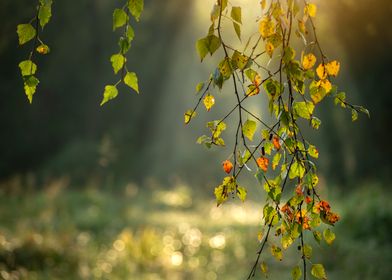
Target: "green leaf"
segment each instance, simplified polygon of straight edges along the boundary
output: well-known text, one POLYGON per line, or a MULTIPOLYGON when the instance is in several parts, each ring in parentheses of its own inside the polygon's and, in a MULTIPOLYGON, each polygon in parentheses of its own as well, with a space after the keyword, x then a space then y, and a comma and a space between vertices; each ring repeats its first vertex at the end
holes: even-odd
POLYGON ((233 25, 236 33, 239 39, 241 40, 241 29, 240 24, 242 24, 242 18, 241 7, 232 7, 231 12, 231 17, 233 20, 233 25))
POLYGON ((114 30, 125 25, 127 21, 127 15, 124 10, 120 9, 115 9, 113 15, 113 30, 114 30))
POLYGON ((196 88, 195 86, 196 94, 200 92, 204 87, 204 82, 199 82, 196 86, 196 88))
POLYGON ((313 80, 309 86, 310 94, 310 96, 315 105, 316 104, 323 100, 324 98, 327 94, 326 90, 322 87, 317 85, 317 82, 313 80))
POLYGON ((356 107, 358 108, 360 112, 365 114, 369 117, 367 118, 370 118, 370 114, 369 110, 368 110, 365 108, 361 106, 356 107))
POLYGON ((276 153, 273 158, 272 163, 272 168, 274 171, 279 164, 280 160, 282 156, 282 154, 280 153, 276 153))
POLYGON ((224 59, 220 62, 219 66, 219 70, 222 76, 225 80, 229 79, 232 73, 232 69, 231 62, 229 57, 228 57, 224 59))
POLYGON ((267 264, 263 261, 261 264, 261 270, 265 277, 268 278, 268 268, 267 264))
POLYGON ((119 73, 117 72, 122 69, 126 60, 126 58, 121 54, 115 54, 111 56, 110 61, 111 61, 114 72, 115 74, 119 73))
POLYGON ((292 179, 296 178, 297 177, 301 178, 303 177, 305 172, 305 168, 301 162, 299 162, 295 161, 291 166, 289 172, 289 178, 292 179))
POLYGON ((345 101, 346 99, 346 94, 345 92, 341 92, 337 94, 336 95, 334 99, 334 103, 335 105, 339 105, 344 108, 346 107, 345 101))
POLYGON ((284 51, 283 61, 287 64, 288 63, 295 58, 295 54, 296 54, 294 49, 291 47, 289 46, 285 48, 284 51))
POLYGON ((232 56, 232 64, 235 69, 239 68, 240 69, 242 70, 246 68, 250 63, 250 62, 249 58, 245 55, 244 55, 237 51, 234 51, 233 55, 232 56))
POLYGON ((32 76, 29 76, 25 77, 24 83, 29 87, 35 87, 39 84, 39 80, 36 77, 31 75, 32 76))
POLYGON ((196 112, 191 109, 187 110, 184 114, 184 123, 187 124, 191 121, 191 119, 195 117, 196 116, 196 112))
POLYGON ((19 39, 19 44, 22 45, 28 42, 33 39, 36 35, 36 29, 30 24, 19 24, 17 27, 17 32, 19 39))
POLYGON ((301 278, 302 274, 302 272, 299 266, 297 266, 293 268, 291 272, 292 278, 294 280, 299 280, 301 278))
POLYGON ((209 52, 209 40, 208 42, 207 38, 201 38, 203 39, 199 39, 196 43, 196 49, 198 53, 201 60, 202 61, 209 52))
POLYGON ((281 242, 283 249, 287 249, 294 241, 292 237, 289 235, 285 235, 281 238, 281 242))
POLYGON ((328 228, 326 229, 325 229, 323 233, 324 239, 328 245, 331 245, 335 239, 335 233, 334 233, 328 228))
POLYGON ((248 138, 251 141, 253 141, 253 137, 256 131, 257 127, 257 126, 256 122, 251 120, 247 120, 243 125, 242 129, 244 136, 248 138))
POLYGON ((353 122, 357 120, 358 118, 358 112, 354 109, 352 109, 351 112, 352 120, 353 122))
POLYGON ((127 73, 124 78, 124 83, 128 86, 134 90, 138 93, 139 93, 138 79, 136 73, 132 72, 127 72, 127 73))
POLYGON ((225 123, 221 121, 216 120, 207 123, 207 127, 211 130, 213 139, 218 138, 224 130, 226 130, 227 127, 225 123))
POLYGON ((128 39, 123 37, 120 37, 118 45, 119 45, 121 54, 126 54, 130 48, 130 43, 128 39))
POLYGON ((131 25, 128 25, 127 31, 126 32, 126 36, 128 40, 129 44, 134 38, 135 34, 134 35, 134 30, 131 25))
POLYGON ((118 93, 116 86, 112 85, 106 85, 105 88, 103 95, 103 99, 100 104, 101 106, 103 105, 107 102, 117 97, 118 93))
POLYGON ((318 231, 313 231, 313 235, 316 241, 320 244, 321 239, 322 241, 322 236, 320 232, 318 231))
POLYGON ((238 186, 237 189, 237 195, 242 202, 244 202, 246 198, 247 194, 247 190, 245 188, 238 186))
POLYGON ((267 225, 271 224, 272 226, 276 225, 279 221, 279 215, 275 209, 267 204, 264 208, 263 211, 263 217, 266 225, 267 225))
POLYGON ((52 1, 46 1, 46 3, 41 3, 38 14, 38 18, 40 22, 40 26, 43 28, 49 22, 52 15, 51 9, 52 1))
POLYGON ((216 198, 217 204, 218 207, 220 205, 227 200, 228 196, 228 194, 234 191, 236 186, 236 181, 234 177, 225 177, 223 180, 222 184, 215 188, 214 193, 216 198))
POLYGON ((283 257, 283 254, 281 248, 277 246, 273 245, 272 245, 271 249, 271 253, 277 260, 282 261, 283 257))
POLYGON ((24 87, 25 93, 28 98, 28 99, 31 105, 33 97, 33 96, 36 91, 36 86, 28 86, 25 82, 24 87))
POLYGON ((233 21, 233 26, 236 34, 240 41, 241 41, 241 27, 238 23, 234 22, 233 21))
POLYGON ((316 158, 318 158, 319 154, 318 150, 317 149, 314 145, 309 145, 308 149, 308 153, 311 157, 316 158))
POLYGON ((232 7, 231 12, 231 18, 235 21, 241 24, 242 24, 241 7, 232 7))
POLYGON ((214 193, 216 198, 217 206, 221 205, 221 204, 227 200, 228 196, 227 188, 226 186, 222 184, 215 188, 214 193))
POLYGON ((208 53, 210 53, 210 55, 214 55, 213 54, 221 45, 220 39, 216 36, 214 35, 210 35, 206 37, 199 39, 196 43, 196 49, 200 57, 200 58, 202 62, 203 60, 208 53))
POLYGON ((19 63, 19 67, 21 71, 22 76, 27 76, 34 75, 37 69, 37 65, 33 62, 30 60, 26 60, 19 63))
POLYGON ((304 102, 294 102, 293 104, 293 108, 294 114, 305 119, 310 119, 313 113, 315 107, 313 103, 311 102, 306 102, 302 101, 304 102))
POLYGON ((303 253, 306 258, 310 259, 312 255, 312 252, 313 250, 311 246, 307 244, 306 243, 303 247, 303 253))
POLYGON ((318 279, 326 280, 327 278, 325 271, 325 270, 322 264, 313 264, 311 270, 311 274, 318 279))
POLYGON ((268 79, 263 85, 263 86, 269 97, 270 101, 275 99, 275 98, 279 96, 282 91, 282 85, 277 81, 272 79, 268 79))
POLYGON ((137 22, 138 21, 139 21, 141 14, 144 8, 144 0, 129 0, 128 3, 128 8, 130 12, 137 22))
POLYGON ((316 117, 313 116, 311 120, 311 126, 315 129, 319 129, 319 128, 321 124, 321 120, 316 117))
POLYGON ((33 96, 36 91, 36 88, 39 83, 39 80, 35 77, 32 75, 28 76, 24 76, 24 90, 27 97, 31 105, 33 97, 33 96))

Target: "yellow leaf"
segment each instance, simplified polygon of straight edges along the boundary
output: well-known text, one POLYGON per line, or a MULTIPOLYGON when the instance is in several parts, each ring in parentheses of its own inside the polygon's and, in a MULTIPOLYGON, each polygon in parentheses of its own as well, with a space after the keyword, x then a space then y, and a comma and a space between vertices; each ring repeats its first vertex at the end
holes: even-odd
POLYGON ((325 79, 326 80, 320 80, 318 83, 318 85, 324 89, 325 89, 325 92, 328 93, 330 92, 332 88, 332 84, 331 83, 329 80, 325 79))
POLYGON ((211 111, 209 110, 214 106, 215 102, 215 100, 214 96, 213 96, 209 94, 207 94, 204 99, 203 102, 205 107, 207 111, 211 111))
POLYGON ((311 53, 308 54, 303 57, 302 65, 305 70, 311 69, 314 66, 316 62, 316 57, 311 53))
POLYGON ((320 79, 323 80, 327 78, 327 72, 325 67, 324 64, 321 63, 317 68, 316 71, 317 74, 320 79))
POLYGON ((314 18, 315 17, 316 17, 317 10, 317 6, 314 4, 308 4, 305 6, 304 13, 314 18))
POLYGON ((261 76, 258 74, 256 74, 254 78, 253 84, 256 86, 259 86, 260 85, 262 80, 261 81, 261 76))
POLYGON ((337 76, 339 72, 340 68, 340 63, 338 61, 334 60, 335 61, 330 62, 325 65, 326 70, 328 74, 329 75, 333 76, 337 76))
POLYGON ((253 96, 259 94, 260 90, 260 88, 259 87, 254 85, 255 84, 251 84, 250 86, 249 84, 246 95, 249 96, 253 96))
POLYGON ((196 116, 196 112, 191 109, 187 110, 184 114, 184 120, 185 124, 188 124, 191 120, 192 118, 196 116))
POLYGON ((261 35, 263 38, 264 39, 274 34, 275 32, 275 26, 270 17, 264 17, 260 22, 259 27, 259 31, 261 35))
POLYGON ((302 20, 298 20, 298 28, 301 33, 306 34, 307 34, 306 26, 304 21, 302 20))
POLYGON ((261 4, 261 8, 264 10, 266 7, 266 0, 263 0, 259 3, 261 4))
POLYGON ((265 49, 269 56, 272 57, 274 51, 274 47, 272 43, 271 42, 267 42, 265 46, 265 49))

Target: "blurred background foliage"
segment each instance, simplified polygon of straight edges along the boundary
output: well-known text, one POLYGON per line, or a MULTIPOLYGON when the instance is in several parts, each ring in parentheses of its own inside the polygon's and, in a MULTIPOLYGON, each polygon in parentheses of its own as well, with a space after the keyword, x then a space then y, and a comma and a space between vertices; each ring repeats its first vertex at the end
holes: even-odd
MULTIPOLYGON (((2 98, 0 105, 0 279, 243 279, 254 260, 264 196, 252 174, 243 179, 251 193, 251 200, 243 204, 235 202, 220 208, 215 207, 211 190, 222 178, 220 163, 229 155, 219 150, 206 150, 195 143, 197 137, 204 133, 204 121, 217 118, 230 99, 221 94, 218 99, 222 106, 209 114, 200 114, 190 127, 184 127, 182 113, 196 101, 192 91, 198 82, 207 78, 214 61, 210 59, 205 65, 199 64, 193 42, 206 33, 212 1, 186 0, 147 1, 141 23, 135 25, 136 37, 128 59, 130 70, 138 72, 142 96, 137 96, 124 87, 117 99, 101 108, 99 104, 104 85, 115 80, 108 57, 116 51, 117 35, 111 32, 111 12, 121 1, 94 0, 55 1, 52 21, 45 29, 43 38, 51 46, 52 54, 38 61, 40 83, 33 105, 29 105, 23 92, 22 83, 17 64, 28 55, 27 49, 18 47, 15 29, 18 23, 30 20, 34 12, 34 5, 28 0, 0 1, 0 90, 2 98)), ((388 0, 332 0, 315 2, 319 5, 318 33, 328 55, 342 61, 342 73, 337 83, 354 103, 365 105, 371 111, 371 119, 362 118, 353 125, 348 114, 327 100, 318 113, 323 123, 318 133, 308 132, 320 151, 321 192, 339 209, 343 219, 336 227, 337 241, 331 248, 317 247, 315 251, 326 265, 331 279, 390 279, 392 258, 391 164, 390 128, 392 99, 390 87, 392 49, 392 3, 388 0)), ((276 263, 268 256, 266 260, 271 267, 270 280, 287 278, 287 271, 298 259, 294 248, 283 263, 276 263)))

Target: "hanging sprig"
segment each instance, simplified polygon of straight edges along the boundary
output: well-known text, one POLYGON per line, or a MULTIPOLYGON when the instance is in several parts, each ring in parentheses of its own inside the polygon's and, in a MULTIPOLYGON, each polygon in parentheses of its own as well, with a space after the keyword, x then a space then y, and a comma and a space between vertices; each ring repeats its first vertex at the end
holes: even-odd
POLYGON ((315 146, 306 139, 299 123, 306 123, 314 129, 319 129, 321 121, 315 114, 319 105, 324 99, 332 98, 335 104, 351 110, 353 122, 360 112, 370 115, 366 108, 348 103, 344 92, 339 92, 332 81, 340 73, 340 63, 335 60, 329 60, 322 50, 318 40, 314 23, 318 8, 315 4, 297 0, 282 0, 261 1, 261 16, 257 26, 258 38, 249 37, 241 50, 231 47, 222 35, 222 22, 227 19, 233 23, 233 31, 242 42, 241 26, 245 21, 240 6, 233 6, 226 0, 218 0, 213 7, 211 14, 211 24, 206 35, 195 43, 201 62, 209 55, 221 54, 221 60, 210 76, 207 82, 197 84, 196 91, 200 96, 195 106, 183 114, 186 125, 195 117, 202 101, 208 112, 216 105, 213 91, 220 91, 225 83, 232 81, 232 91, 226 92, 235 100, 235 104, 222 118, 206 123, 211 134, 200 136, 196 142, 209 148, 213 146, 226 147, 222 134, 227 130, 227 120, 237 114, 234 123, 234 145, 230 157, 224 160, 222 164, 223 171, 227 174, 214 190, 218 207, 236 194, 243 202, 246 198, 247 189, 239 184, 239 176, 242 171, 256 169, 255 176, 266 192, 267 201, 263 209, 263 226, 258 235, 260 244, 256 260, 247 279, 254 277, 260 262, 262 272, 267 273, 268 267, 262 255, 268 246, 272 255, 278 260, 282 260, 285 251, 297 241, 302 265, 293 267, 291 275, 293 279, 307 278, 308 270, 317 279, 327 279, 326 273, 322 264, 313 264, 310 260, 312 256, 312 246, 305 241, 305 235, 311 235, 319 244, 323 239, 328 245, 334 241, 335 235, 330 228, 325 229, 322 234, 319 228, 322 223, 331 227, 341 218, 332 209, 329 203, 321 198, 318 192, 318 180, 316 163, 312 162, 319 157, 319 152, 315 146), (275 120, 271 125, 245 106, 244 101, 261 95, 268 104, 269 112, 275 120), (264 61, 273 60, 278 61, 276 69, 271 69, 264 61), (301 50, 295 49, 296 39, 304 44, 301 50), (278 240, 269 238, 273 231, 278 240))
POLYGON ((27 59, 19 63, 19 66, 24 83, 24 91, 30 103, 32 103, 34 94, 35 94, 39 81, 36 75, 38 68, 36 63, 34 63, 34 54, 37 53, 44 56, 50 52, 49 46, 44 43, 40 35, 46 25, 50 21, 52 14, 51 10, 53 1, 51 0, 39 0, 39 1, 36 7, 36 15, 27 23, 17 25, 17 32, 19 45, 24 45, 32 41, 32 48, 27 59))
POLYGON ((118 43, 119 47, 119 52, 111 56, 110 60, 115 75, 120 74, 121 78, 113 85, 106 85, 104 90, 103 97, 100 105, 102 105, 118 96, 118 91, 117 86, 122 82, 136 92, 139 93, 138 79, 136 73, 128 70, 127 65, 127 60, 126 56, 131 46, 131 42, 133 41, 135 34, 130 22, 131 15, 138 22, 144 7, 144 0, 128 0, 124 6, 120 9, 116 8, 113 13, 113 32, 121 28, 123 31, 118 43))

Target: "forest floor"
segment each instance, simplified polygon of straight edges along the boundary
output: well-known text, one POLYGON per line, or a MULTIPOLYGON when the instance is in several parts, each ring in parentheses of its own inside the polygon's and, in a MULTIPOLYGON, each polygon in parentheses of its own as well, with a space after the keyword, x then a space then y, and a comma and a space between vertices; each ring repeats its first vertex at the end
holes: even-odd
MULTIPOLYGON (((258 244, 257 235, 261 228, 262 206, 253 201, 242 203, 236 200, 217 208, 212 197, 202 197, 183 184, 179 184, 171 189, 163 189, 151 184, 144 188, 131 183, 117 190, 102 190, 94 188, 70 189, 60 180, 39 191, 29 191, 0 195, 0 279, 171 279, 204 279, 208 280, 223 279, 245 279, 255 260, 258 244)), ((390 235, 392 223, 392 207, 388 196, 375 186, 371 193, 364 189, 358 190, 346 200, 335 199, 343 219, 336 228, 337 239, 333 245, 317 244, 309 234, 308 239, 313 248, 314 262, 322 262, 325 266, 330 279, 390 279, 392 258, 392 247, 390 235)), ((280 262, 274 259, 268 250, 262 256, 269 269, 268 279, 291 279, 290 272, 291 268, 301 263, 296 243, 284 253, 284 260, 280 262)), ((265 279, 259 270, 257 279, 265 279)))

